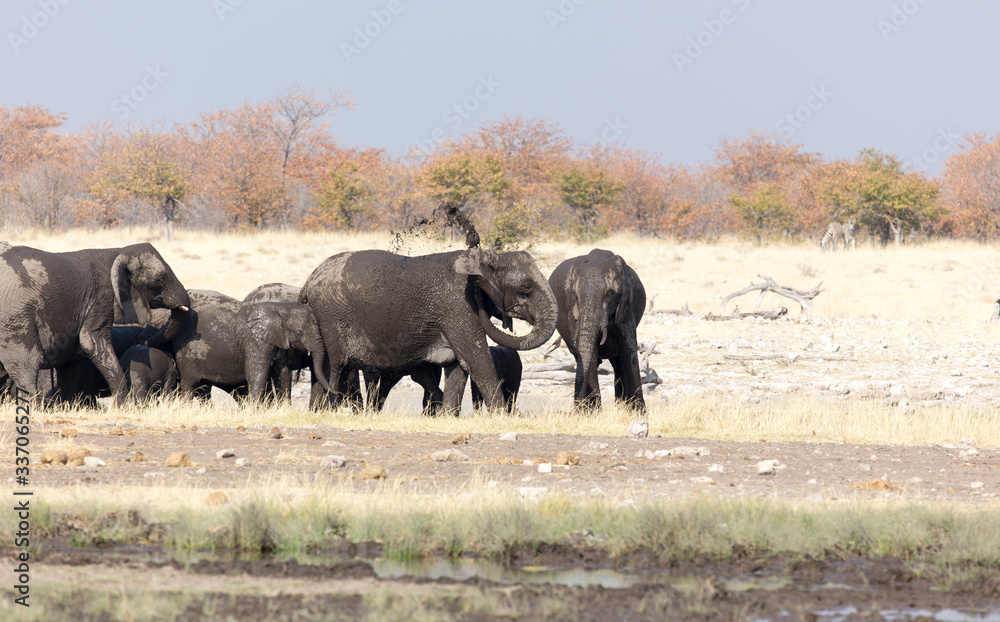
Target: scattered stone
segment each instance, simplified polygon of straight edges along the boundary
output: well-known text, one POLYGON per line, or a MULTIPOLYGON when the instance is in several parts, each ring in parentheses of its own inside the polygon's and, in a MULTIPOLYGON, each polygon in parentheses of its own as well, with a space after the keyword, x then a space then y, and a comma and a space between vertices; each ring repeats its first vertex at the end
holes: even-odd
POLYGON ((307 433, 307 439, 310 440, 322 440, 322 436, 320 436, 312 432, 308 432, 310 433, 307 433))
POLYGON ((448 462, 461 462, 469 460, 468 456, 459 450, 452 448, 434 452, 430 454, 431 461, 448 462))
POLYGON ((558 453, 556 460, 556 465, 579 465, 580 461, 580 456, 578 452, 563 451, 558 453))
POLYGON ((205 475, 203 474, 207 473, 207 468, 205 467, 199 467, 196 472, 196 473, 200 475, 205 475))
POLYGON ((159 471, 150 471, 152 472, 147 472, 143 474, 143 478, 148 478, 165 477, 165 472, 159 471))
POLYGON ((552 472, 552 467, 551 463, 546 462, 538 463, 537 470, 538 472, 543 474, 552 472))
POLYGON ((858 467, 860 471, 869 472, 872 470, 872 466, 869 464, 865 463, 861 463, 858 467))
POLYGON ((515 430, 511 432, 501 433, 498 440, 505 441, 516 441, 518 438, 518 434, 515 430))
POLYGON ((231 458, 236 456, 236 452, 234 448, 228 448, 217 451, 216 458, 219 459, 231 458))
POLYGON ((83 465, 87 467, 102 467, 106 466, 106 462, 102 459, 97 457, 91 456, 87 456, 83 458, 83 465))
POLYGON ((381 466, 373 464, 367 464, 364 469, 362 476, 363 479, 384 479, 388 476, 386 470, 381 466))
POLYGON ((719 464, 713 464, 708 468, 709 472, 718 473, 723 473, 725 469, 723 465, 719 464))
POLYGON ((244 457, 242 458, 237 458, 234 463, 236 467, 250 467, 252 464, 249 458, 244 457))
POLYGON ((924 481, 919 477, 914 477, 909 480, 908 481, 909 484, 914 485, 918 485, 922 483, 924 481))
POLYGON ((342 442, 334 440, 327 440, 321 445, 324 447, 346 447, 346 444, 342 442))
POLYGON ((241 425, 238 425, 236 429, 237 432, 245 432, 246 430, 245 426, 241 425))
POLYGON ((534 461, 530 459, 524 459, 521 463, 522 465, 532 467, 530 466, 534 466, 534 461))
POLYGON ((346 466, 346 457, 337 455, 328 455, 321 460, 320 465, 321 468, 332 469, 342 468, 346 466))
POLYGON ((648 438, 649 430, 648 422, 641 419, 633 419, 628 425, 626 432, 626 435, 630 437, 643 438, 648 438))
POLYGON ((661 459, 672 455, 672 450, 666 449, 662 449, 660 450, 650 450, 640 451, 636 453, 636 457, 642 457, 650 460, 661 459))
POLYGON ((124 430, 120 427, 115 427, 111 429, 110 429, 107 434, 111 436, 123 436, 124 434, 124 430))
POLYGON ((229 504, 228 496, 223 491, 215 491, 208 495, 205 500, 205 505, 212 507, 229 504))
POLYGON ((758 475, 775 475, 777 468, 780 463, 778 460, 771 459, 773 460, 764 460, 757 463, 757 471, 758 475))
POLYGON ((716 483, 712 478, 705 476, 697 476, 689 479, 690 482, 704 484, 715 485, 716 483))
POLYGON ((462 444, 466 444, 471 437, 471 433, 456 433, 451 440, 452 444, 456 444, 457 445, 462 444))
POLYGON ((815 485, 818 483, 816 479, 810 479, 806 481, 807 485, 815 485))
POLYGON ((985 486, 984 482, 979 481, 975 481, 970 483, 970 488, 975 489, 980 489, 984 487, 985 486))
POLYGON ((176 452, 167 457, 167 458, 164 462, 164 467, 189 467, 194 465, 186 453, 182 452, 176 452))
POLYGON ((77 435, 77 430, 73 428, 63 428, 60 432, 60 436, 63 438, 75 438, 77 435))
POLYGON ((675 448, 671 451, 671 455, 680 457, 697 456, 709 455, 710 451, 705 447, 701 447, 681 446, 675 448))
POLYGON ((980 453, 978 449, 974 448, 969 448, 971 449, 966 449, 959 452, 959 457, 971 457, 978 456, 980 453))
POLYGON ((276 440, 282 438, 283 436, 282 430, 277 426, 273 426, 268 433, 267 438, 276 440))
POLYGON ((597 451, 601 450, 605 450, 609 448, 609 444, 607 443, 595 441, 591 441, 588 445, 588 449, 597 451))
POLYGON ((48 449, 43 452, 41 456, 41 464, 65 465, 67 463, 68 459, 66 452, 55 449, 48 449))
POLYGON ((142 451, 136 451, 132 459, 133 462, 146 462, 147 458, 142 451))
POLYGON ((522 499, 535 500, 545 496, 550 489, 547 487, 519 487, 519 494, 522 499))

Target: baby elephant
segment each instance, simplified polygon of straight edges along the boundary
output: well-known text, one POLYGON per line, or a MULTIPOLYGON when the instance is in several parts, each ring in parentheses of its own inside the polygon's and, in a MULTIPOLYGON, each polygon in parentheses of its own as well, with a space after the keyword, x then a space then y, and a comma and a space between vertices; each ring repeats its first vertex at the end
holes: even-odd
MULTIPOLYGON (((522 364, 518 351, 501 346, 490 346, 490 352, 496 371, 500 389, 505 407, 509 411, 514 412, 515 404, 521 381, 522 369, 522 364)), ((485 399, 474 380, 471 384, 471 395, 474 409, 481 409, 485 399)))
POLYGON ((159 394, 169 394, 177 388, 178 380, 178 372, 173 357, 162 350, 142 345, 134 345, 125 351, 120 358, 119 362, 123 371, 121 390, 128 393, 132 399, 141 402, 159 394))

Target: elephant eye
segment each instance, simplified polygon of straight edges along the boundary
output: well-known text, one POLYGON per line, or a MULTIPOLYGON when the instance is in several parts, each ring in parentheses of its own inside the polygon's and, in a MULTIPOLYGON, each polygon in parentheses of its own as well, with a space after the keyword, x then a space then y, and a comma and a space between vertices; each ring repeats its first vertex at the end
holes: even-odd
POLYGON ((523 292, 519 292, 517 295, 518 300, 523 301, 525 301, 529 299, 530 295, 527 293, 523 292))

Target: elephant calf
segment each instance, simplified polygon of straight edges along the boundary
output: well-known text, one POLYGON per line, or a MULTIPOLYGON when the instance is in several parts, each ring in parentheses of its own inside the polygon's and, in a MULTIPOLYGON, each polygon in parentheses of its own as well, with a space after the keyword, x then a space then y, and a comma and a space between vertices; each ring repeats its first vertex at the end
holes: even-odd
POLYGON ((619 256, 606 250, 594 249, 587 255, 568 259, 555 268, 549 279, 559 310, 557 330, 577 362, 574 402, 575 408, 598 408, 602 402, 598 382, 598 366, 601 360, 610 360, 614 371, 615 399, 645 412, 638 358, 637 326, 642 317, 646 303, 645 290, 636 272, 619 256))
POLYGON ((142 402, 157 394, 169 394, 176 390, 178 383, 178 371, 173 357, 169 354, 160 349, 142 345, 131 346, 120 358, 119 362, 123 371, 123 377, 120 390, 127 393, 137 401, 142 402))

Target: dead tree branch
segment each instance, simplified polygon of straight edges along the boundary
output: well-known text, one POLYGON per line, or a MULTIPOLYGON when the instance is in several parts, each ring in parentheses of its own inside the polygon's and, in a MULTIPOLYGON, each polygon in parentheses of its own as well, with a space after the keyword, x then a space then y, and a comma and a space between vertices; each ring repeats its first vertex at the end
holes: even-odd
POLYGON ((739 311, 737 306, 730 314, 722 315, 718 315, 711 313, 704 316, 704 320, 711 321, 737 320, 752 317, 758 317, 771 320, 777 319, 786 315, 788 311, 786 307, 780 307, 770 310, 744 313, 739 311))
POLYGON ((755 308, 759 308, 765 293, 771 292, 798 302, 803 313, 811 313, 813 309, 812 300, 823 291, 821 281, 816 287, 807 291, 794 289, 777 284, 771 277, 758 274, 758 278, 764 279, 764 283, 756 283, 726 296, 720 306, 723 310, 731 299, 756 290, 760 291, 755 308))

